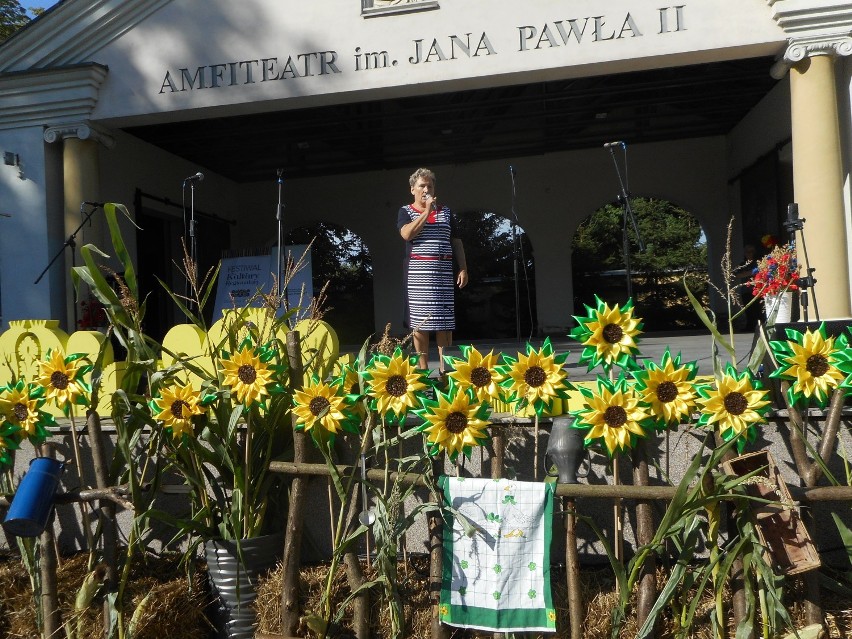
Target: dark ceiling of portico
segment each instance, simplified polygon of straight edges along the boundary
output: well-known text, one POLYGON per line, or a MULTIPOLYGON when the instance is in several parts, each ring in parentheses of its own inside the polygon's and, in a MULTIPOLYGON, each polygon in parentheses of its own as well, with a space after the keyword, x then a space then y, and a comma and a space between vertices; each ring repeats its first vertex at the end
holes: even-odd
POLYGON ((288 178, 337 174, 371 170, 509 158, 600 146, 605 141, 624 140, 630 144, 725 134, 729 132, 776 83, 769 74, 772 58, 754 58, 727 62, 464 91, 426 96, 371 101, 286 111, 126 128, 129 133, 201 166, 241 183, 269 179, 280 167, 288 178))

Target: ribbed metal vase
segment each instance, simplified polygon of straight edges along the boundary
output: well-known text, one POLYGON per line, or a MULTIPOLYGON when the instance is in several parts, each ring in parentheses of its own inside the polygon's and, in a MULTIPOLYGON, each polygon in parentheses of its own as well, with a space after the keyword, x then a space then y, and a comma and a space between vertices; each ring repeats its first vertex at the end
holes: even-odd
POLYGON ((241 558, 235 541, 209 540, 204 543, 207 566, 213 593, 217 598, 212 620, 217 630, 217 639, 253 639, 256 628, 256 612, 254 606, 258 577, 274 566, 282 554, 284 532, 279 533, 243 540, 240 544, 242 554, 241 558))

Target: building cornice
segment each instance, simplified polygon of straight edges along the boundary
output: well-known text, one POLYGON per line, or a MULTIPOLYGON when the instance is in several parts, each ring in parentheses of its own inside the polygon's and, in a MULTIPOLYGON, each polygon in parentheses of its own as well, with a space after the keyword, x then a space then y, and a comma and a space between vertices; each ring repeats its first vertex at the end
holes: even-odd
POLYGON ((59 124, 67 122, 83 122, 89 119, 97 103, 99 90, 107 76, 108 68, 98 64, 88 64, 49 70, 0 74, 0 129, 59 124))
POLYGON ((61 2, 27 28, 22 29, 0 46, 0 72, 42 69, 91 61, 96 52, 137 25, 172 0, 90 0, 88 1, 61 2))
POLYGON ((782 29, 792 37, 802 33, 852 31, 852 2, 841 0, 767 0, 772 10, 772 16, 782 29))

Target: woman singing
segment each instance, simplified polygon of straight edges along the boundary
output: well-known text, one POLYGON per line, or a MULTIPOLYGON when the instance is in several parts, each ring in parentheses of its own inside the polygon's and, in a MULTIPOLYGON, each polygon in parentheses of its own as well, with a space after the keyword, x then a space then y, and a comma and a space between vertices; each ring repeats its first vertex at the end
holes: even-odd
POLYGON ((438 206, 435 197, 435 175, 430 169, 420 168, 408 178, 414 202, 400 208, 398 215, 398 227, 401 236, 406 242, 406 282, 408 315, 408 328, 413 331, 414 346, 419 356, 419 367, 428 369, 429 331, 435 331, 439 360, 439 375, 444 373, 443 348, 452 344, 452 332, 455 328, 454 297, 454 283, 462 288, 468 283, 468 277, 464 249, 461 240, 453 235, 452 213, 448 206, 438 206), (454 274, 453 259, 458 265, 458 274, 454 274))

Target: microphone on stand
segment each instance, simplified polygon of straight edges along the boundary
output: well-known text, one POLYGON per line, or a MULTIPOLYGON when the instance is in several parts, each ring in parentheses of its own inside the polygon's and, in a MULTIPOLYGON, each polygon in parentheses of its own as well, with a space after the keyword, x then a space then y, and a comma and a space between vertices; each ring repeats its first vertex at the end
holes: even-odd
POLYGON ((86 201, 82 203, 84 204, 82 205, 90 206, 98 208, 104 206, 104 203, 100 202, 94 202, 86 201))
POLYGON ((191 176, 184 179, 184 183, 189 182, 195 181, 199 181, 199 182, 204 180, 204 174, 200 171, 195 174, 191 176))
POLYGON ((607 148, 608 149, 612 147, 619 146, 620 146, 625 149, 626 145, 627 144, 623 141, 614 141, 612 142, 608 142, 603 144, 603 148, 607 148))
POLYGON ((803 223, 805 220, 799 220, 799 209, 797 203, 789 203, 787 209, 787 218, 783 225, 789 234, 793 234, 795 231, 803 229, 803 223))
POLYGON ((509 169, 510 173, 513 177, 517 174, 513 165, 509 165, 509 169))

